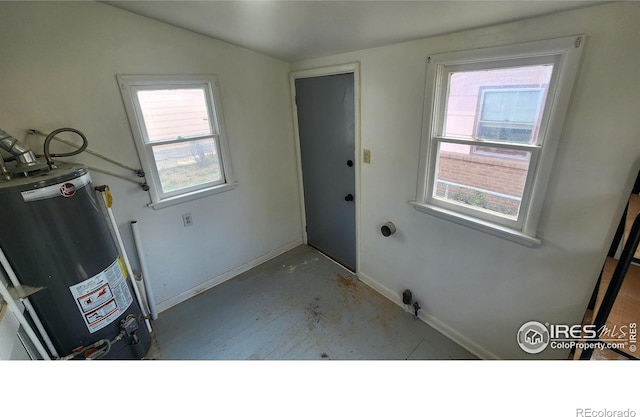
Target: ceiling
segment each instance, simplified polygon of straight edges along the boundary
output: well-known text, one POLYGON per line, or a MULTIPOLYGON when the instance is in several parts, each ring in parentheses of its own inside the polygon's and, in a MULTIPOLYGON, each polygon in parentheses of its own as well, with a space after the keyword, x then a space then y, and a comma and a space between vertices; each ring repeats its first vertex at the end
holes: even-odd
POLYGON ((331 55, 497 24, 515 21, 535 16, 604 3, 600 1, 536 1, 518 0, 486 1, 476 0, 418 1, 241 1, 147 1, 105 1, 106 4, 252 50, 289 62, 331 55))

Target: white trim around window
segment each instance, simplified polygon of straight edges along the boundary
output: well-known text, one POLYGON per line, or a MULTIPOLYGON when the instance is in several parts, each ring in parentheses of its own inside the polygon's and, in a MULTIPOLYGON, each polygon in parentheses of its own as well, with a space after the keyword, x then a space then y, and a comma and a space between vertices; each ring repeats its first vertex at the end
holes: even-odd
POLYGON ((158 209, 233 189, 237 185, 231 169, 229 148, 222 110, 218 81, 216 75, 117 75, 117 80, 120 88, 135 144, 150 187, 151 208, 158 209))
MULTIPOLYGON (((537 235, 538 222, 541 213, 557 147, 562 135, 563 121, 568 108, 586 37, 578 35, 570 37, 520 44, 433 55, 428 57, 423 130, 421 143, 420 166, 416 199, 411 202, 417 210, 528 246, 538 245, 542 241, 537 235), (462 94, 456 92, 457 87, 451 80, 454 75, 463 74, 478 77, 488 88, 500 85, 516 88, 519 81, 485 80, 491 71, 533 71, 538 68, 547 68, 548 77, 539 83, 547 90, 532 140, 523 144, 521 138, 513 140, 478 138, 476 132, 482 89, 477 86, 464 87, 474 91, 462 94), (495 182, 506 176, 499 171, 498 164, 512 170, 519 163, 523 171, 519 191, 510 195, 497 186, 484 186, 481 181, 474 181, 470 167, 460 162, 455 167, 460 173, 454 174, 448 159, 470 162, 473 158, 480 159, 485 158, 485 169, 495 173, 495 182), (500 152, 491 153, 494 149, 528 155, 524 158, 504 157, 504 161, 495 163, 490 159, 500 160, 500 152), (465 149, 476 149, 484 146, 485 155, 464 155, 465 149), (478 205, 474 198, 492 200, 478 205), (502 208, 496 199, 507 201, 502 208), (465 179, 454 181, 455 175, 465 179), (456 194, 455 198, 449 196, 449 191, 456 194)), ((528 84, 531 79, 522 76, 523 84, 528 84)))

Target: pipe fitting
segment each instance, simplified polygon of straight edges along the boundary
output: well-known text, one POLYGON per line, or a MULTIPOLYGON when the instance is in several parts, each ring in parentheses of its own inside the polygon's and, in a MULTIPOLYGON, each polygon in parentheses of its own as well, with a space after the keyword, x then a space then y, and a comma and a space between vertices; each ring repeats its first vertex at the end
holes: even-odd
POLYGON ((381 228, 381 232, 383 236, 387 237, 394 234, 396 232, 396 228, 394 224, 391 222, 386 222, 381 228))
MULTIPOLYGON (((12 173, 25 173, 30 171, 34 171, 42 167, 33 151, 5 131, 0 129, 0 148, 10 153, 14 158, 17 164, 12 173)), ((7 179, 6 175, 4 172, 7 169, 3 169, 3 175, 7 179)))
POLYGON ((0 128, 0 147, 15 156, 18 162, 26 164, 35 162, 36 158, 34 153, 27 147, 23 145, 15 138, 0 128))

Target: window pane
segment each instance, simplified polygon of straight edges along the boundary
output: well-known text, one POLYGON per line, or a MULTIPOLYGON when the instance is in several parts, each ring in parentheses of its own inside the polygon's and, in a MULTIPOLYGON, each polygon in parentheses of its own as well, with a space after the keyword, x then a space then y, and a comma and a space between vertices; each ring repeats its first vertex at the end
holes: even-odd
POLYGON ((534 126, 518 125, 513 125, 505 123, 500 124, 496 123, 478 122, 477 138, 490 140, 505 141, 516 143, 530 143, 533 135, 534 126))
POLYGON ((445 143, 440 143, 436 175, 432 197, 511 219, 516 220, 519 213, 532 152, 517 151, 524 155, 519 155, 521 159, 509 158, 500 155, 491 157, 496 148, 445 143))
POLYGON ((535 123, 537 118, 542 93, 542 89, 528 90, 509 88, 495 90, 484 90, 480 119, 483 121, 508 122, 514 123, 518 122, 535 123))
POLYGON ((517 143, 536 143, 547 88, 551 78, 553 65, 537 65, 522 67, 452 73, 450 77, 445 118, 445 136, 454 136, 481 139, 505 141, 517 143))
POLYGON ((202 139, 193 141, 158 145, 153 146, 153 153, 160 179, 163 192, 169 192, 211 182, 216 182, 223 179, 215 139, 202 139))
POLYGON ((205 135, 214 133, 209 120, 207 103, 204 89, 199 88, 183 89, 142 90, 137 92, 138 99, 143 115, 144 122, 150 142, 205 135))

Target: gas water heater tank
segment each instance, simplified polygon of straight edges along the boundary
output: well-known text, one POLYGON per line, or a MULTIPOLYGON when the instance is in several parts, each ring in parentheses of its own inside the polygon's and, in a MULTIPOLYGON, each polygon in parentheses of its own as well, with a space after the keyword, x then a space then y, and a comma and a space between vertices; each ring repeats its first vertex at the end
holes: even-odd
POLYGON ((109 348, 102 351, 104 359, 142 359, 148 351, 151 341, 133 290, 131 277, 127 276, 104 214, 96 196, 87 168, 80 165, 60 164, 58 168, 30 177, 20 177, 7 181, 0 180, 0 246, 22 285, 31 287, 34 292, 29 299, 59 356, 63 357, 105 339, 109 348))

